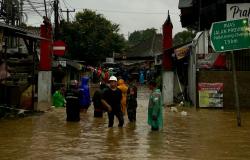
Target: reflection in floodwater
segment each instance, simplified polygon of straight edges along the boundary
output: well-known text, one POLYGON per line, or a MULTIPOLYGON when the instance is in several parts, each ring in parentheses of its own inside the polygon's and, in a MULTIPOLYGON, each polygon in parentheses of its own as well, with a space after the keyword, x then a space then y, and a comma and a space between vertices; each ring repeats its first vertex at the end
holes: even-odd
POLYGON ((101 159, 162 159, 187 160, 226 159, 235 160, 250 159, 250 113, 246 111, 242 112, 242 127, 237 127, 236 122, 235 113, 230 111, 203 109, 197 110, 194 108, 182 108, 188 113, 187 116, 182 116, 180 112, 176 113, 172 112, 166 107, 165 112, 164 129, 158 132, 152 132, 146 122, 147 116, 147 107, 149 91, 144 88, 139 88, 138 93, 138 98, 137 123, 129 123, 127 117, 125 119, 125 125, 122 129, 117 127, 118 123, 116 119, 113 128, 107 128, 108 123, 106 113, 104 118, 93 118, 93 107, 91 107, 87 114, 82 113, 80 123, 65 122, 66 117, 64 109, 57 109, 39 116, 35 116, 16 119, 0 120, 0 160, 24 160, 31 159, 42 160, 46 159, 61 160, 101 159))

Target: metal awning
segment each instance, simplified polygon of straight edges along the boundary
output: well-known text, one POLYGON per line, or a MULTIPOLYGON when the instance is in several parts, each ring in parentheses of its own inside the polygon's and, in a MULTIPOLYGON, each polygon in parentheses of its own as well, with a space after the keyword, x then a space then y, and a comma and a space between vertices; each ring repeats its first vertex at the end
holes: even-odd
POLYGON ((83 66, 82 64, 75 62, 71 60, 68 60, 66 61, 67 65, 68 65, 74 68, 79 71, 82 70, 83 66))
POLYGON ((0 29, 3 29, 4 31, 4 35, 9 36, 15 36, 27 39, 40 40, 46 40, 46 39, 37 35, 36 35, 33 33, 25 29, 14 26, 13 26, 0 22, 0 29))
POLYGON ((30 39, 44 40, 49 40, 44 38, 31 33, 25 33, 27 34, 20 33, 16 33, 17 35, 23 38, 30 39))
POLYGON ((179 4, 178 7, 179 9, 184 8, 192 7, 193 5, 193 0, 179 0, 179 4))
POLYGON ((175 49, 181 48, 184 47, 188 47, 192 45, 193 43, 193 41, 190 41, 183 44, 179 45, 178 45, 168 49, 164 50, 164 53, 173 53, 175 49))
POLYGON ((74 68, 79 71, 82 70, 84 65, 80 63, 85 63, 85 61, 73 60, 65 58, 59 57, 58 60, 54 60, 52 63, 53 67, 57 67, 59 64, 63 66, 64 67, 70 66, 70 67, 74 68))
POLYGON ((139 64, 147 62, 147 60, 133 60, 135 61, 131 60, 125 60, 121 61, 123 65, 128 66, 139 64))

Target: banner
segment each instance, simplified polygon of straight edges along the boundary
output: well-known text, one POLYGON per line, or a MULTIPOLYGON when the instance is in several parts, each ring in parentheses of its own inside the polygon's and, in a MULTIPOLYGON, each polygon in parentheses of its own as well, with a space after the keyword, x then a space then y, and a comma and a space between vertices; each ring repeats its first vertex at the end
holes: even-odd
POLYGON ((226 57, 225 54, 221 53, 209 53, 207 54, 198 54, 197 57, 197 68, 202 69, 226 69, 227 67, 226 61, 226 57))
POLYGON ((224 87, 223 83, 200 83, 198 84, 199 98, 199 107, 219 107, 219 108, 223 107, 223 87, 224 87))
POLYGON ((174 54, 175 52, 176 57, 178 60, 183 58, 188 54, 189 50, 189 48, 187 47, 183 48, 179 48, 174 50, 174 54))

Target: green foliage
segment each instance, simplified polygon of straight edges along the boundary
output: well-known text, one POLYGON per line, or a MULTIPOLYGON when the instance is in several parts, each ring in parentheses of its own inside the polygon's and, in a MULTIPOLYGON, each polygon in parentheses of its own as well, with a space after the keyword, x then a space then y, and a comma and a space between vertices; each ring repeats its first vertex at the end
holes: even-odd
POLYGON ((152 28, 148 29, 139 31, 135 31, 129 35, 128 41, 130 45, 135 45, 144 41, 152 37, 156 34, 156 30, 155 28, 152 28))
POLYGON ((174 36, 173 43, 174 46, 180 45, 186 43, 190 41, 192 41, 195 36, 195 33, 189 30, 187 31, 183 31, 178 33, 174 36))
POLYGON ((63 38, 68 46, 68 53, 67 57, 85 61, 89 63, 97 63, 104 60, 106 56, 107 57, 111 57, 114 51, 115 52, 121 53, 125 46, 125 39, 122 35, 118 33, 119 29, 119 25, 113 24, 102 15, 90 10, 86 9, 82 12, 78 12, 75 17, 75 21, 68 23, 63 21, 61 24, 62 32, 61 34, 63 38))

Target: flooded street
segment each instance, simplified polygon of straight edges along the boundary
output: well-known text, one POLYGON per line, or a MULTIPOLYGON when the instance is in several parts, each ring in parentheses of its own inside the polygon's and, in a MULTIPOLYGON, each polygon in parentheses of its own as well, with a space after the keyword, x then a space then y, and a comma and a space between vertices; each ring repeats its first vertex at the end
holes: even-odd
POLYGON ((0 120, 0 160, 28 160, 32 159, 37 160, 49 159, 58 160, 104 159, 159 159, 182 160, 205 160, 216 159, 239 160, 250 159, 250 112, 242 111, 242 127, 237 127, 236 122, 235 113, 231 111, 204 109, 197 110, 194 108, 183 107, 178 113, 172 112, 167 108, 165 109, 164 126, 164 130, 157 132, 152 132, 146 122, 147 118, 147 107, 149 91, 144 88, 139 88, 138 96, 137 123, 129 123, 127 117, 125 117, 125 124, 123 128, 117 128, 118 122, 116 118, 114 128, 108 128, 108 119, 106 113, 104 118, 93 118, 93 106, 90 107, 87 114, 82 113, 80 123, 65 122, 66 116, 65 109, 55 109, 45 114, 16 119, 10 119, 0 120), (182 116, 179 112, 183 110, 187 111, 187 116, 182 116))

